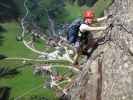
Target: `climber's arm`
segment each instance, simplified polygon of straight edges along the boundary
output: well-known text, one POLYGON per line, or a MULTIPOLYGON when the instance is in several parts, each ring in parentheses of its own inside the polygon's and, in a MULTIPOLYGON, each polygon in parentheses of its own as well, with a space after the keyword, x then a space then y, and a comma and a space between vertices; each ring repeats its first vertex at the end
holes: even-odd
POLYGON ((112 18, 114 16, 111 14, 108 15, 100 18, 95 18, 95 20, 93 21, 99 22, 105 20, 109 18, 112 18))
POLYGON ((82 24, 79 29, 80 29, 81 32, 90 31, 97 31, 101 30, 101 31, 106 29, 107 27, 108 26, 98 27, 92 27, 85 24, 82 24))
POLYGON ((105 16, 103 17, 94 19, 97 21, 98 22, 99 22, 107 19, 108 17, 109 16, 105 16))

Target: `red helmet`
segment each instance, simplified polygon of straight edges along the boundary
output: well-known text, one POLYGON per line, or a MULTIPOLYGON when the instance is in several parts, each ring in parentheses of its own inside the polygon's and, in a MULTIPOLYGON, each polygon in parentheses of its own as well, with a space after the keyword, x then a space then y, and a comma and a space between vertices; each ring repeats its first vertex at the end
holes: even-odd
POLYGON ((94 13, 90 10, 86 10, 83 15, 84 18, 92 18, 93 20, 94 17, 94 13))

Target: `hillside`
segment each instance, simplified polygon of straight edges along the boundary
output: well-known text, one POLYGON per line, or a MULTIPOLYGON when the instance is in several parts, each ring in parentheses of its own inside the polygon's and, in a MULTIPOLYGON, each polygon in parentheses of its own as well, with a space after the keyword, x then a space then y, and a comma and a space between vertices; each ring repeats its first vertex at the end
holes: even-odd
MULTIPOLYGON (((111 4, 112 0, 95 0, 92 2, 94 0, 39 0, 1 0, 0 3, 0 56, 3 55, 8 58, 0 60, 0 100, 6 90, 2 88, 9 90, 5 93, 8 99, 31 100, 41 100, 45 99, 52 100, 59 100, 60 94, 64 93, 62 90, 69 81, 74 79, 80 71, 71 67, 71 62, 69 58, 65 59, 60 57, 60 61, 59 59, 50 60, 46 60, 46 58, 43 58, 46 53, 51 54, 56 50, 56 45, 54 48, 47 44, 48 37, 51 36, 51 37, 55 35, 59 36, 59 31, 64 35, 64 31, 63 26, 66 24, 71 23, 74 19, 78 17, 82 17, 82 14, 85 9, 90 9, 94 10, 97 17, 103 15, 104 10, 111 4), (56 87, 49 88, 50 83, 49 80, 52 77, 48 74, 40 72, 34 75, 34 73, 36 66, 40 66, 42 65, 48 65, 52 66, 52 71, 54 71, 54 74, 58 74, 63 76, 67 79, 62 82, 62 81, 57 84, 61 85, 59 87, 55 86, 56 87), (48 88, 45 88, 45 85, 48 85, 48 88), (34 33, 38 33, 37 35, 34 33)), ((58 42, 54 42, 57 46, 58 42)), ((61 55, 65 54, 64 51, 61 55)))

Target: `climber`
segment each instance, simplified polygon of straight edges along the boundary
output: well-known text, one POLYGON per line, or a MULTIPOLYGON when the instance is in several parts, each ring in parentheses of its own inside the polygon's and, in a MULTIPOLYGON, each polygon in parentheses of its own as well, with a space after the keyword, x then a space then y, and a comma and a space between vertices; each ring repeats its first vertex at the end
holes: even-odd
POLYGON ((90 47, 91 49, 92 47, 92 49, 89 55, 90 57, 90 54, 94 51, 95 47, 93 50, 94 45, 96 45, 96 44, 92 42, 94 42, 93 38, 93 34, 92 36, 91 31, 101 31, 106 29, 107 27, 108 26, 98 27, 94 27, 92 24, 95 22, 99 22, 108 18, 112 16, 111 15, 102 17, 100 18, 95 18, 94 13, 90 10, 86 10, 83 15, 83 20, 79 19, 75 21, 68 27, 68 34, 67 38, 70 43, 74 44, 75 48, 75 52, 76 52, 74 59, 74 65, 78 65, 78 60, 80 55, 83 54, 87 55, 88 53, 85 52, 89 49, 89 48, 90 47), (89 43, 89 45, 85 45, 87 44, 89 43), (84 46, 89 46, 89 47, 87 47, 84 46))

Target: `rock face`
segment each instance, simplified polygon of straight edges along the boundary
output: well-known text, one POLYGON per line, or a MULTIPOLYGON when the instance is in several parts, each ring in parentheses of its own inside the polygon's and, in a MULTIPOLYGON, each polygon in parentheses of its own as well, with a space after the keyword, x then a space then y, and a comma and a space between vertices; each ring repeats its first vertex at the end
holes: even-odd
POLYGON ((133 0, 114 0, 113 4, 112 5, 107 11, 108 14, 113 14, 113 17, 108 20, 107 23, 112 25, 113 27, 109 31, 106 31, 106 35, 108 33, 109 38, 110 36, 110 41, 103 45, 100 45, 97 50, 93 53, 91 57, 88 61, 80 75, 78 76, 76 81, 73 87, 70 91, 69 93, 71 97, 71 100, 133 100, 133 0))

